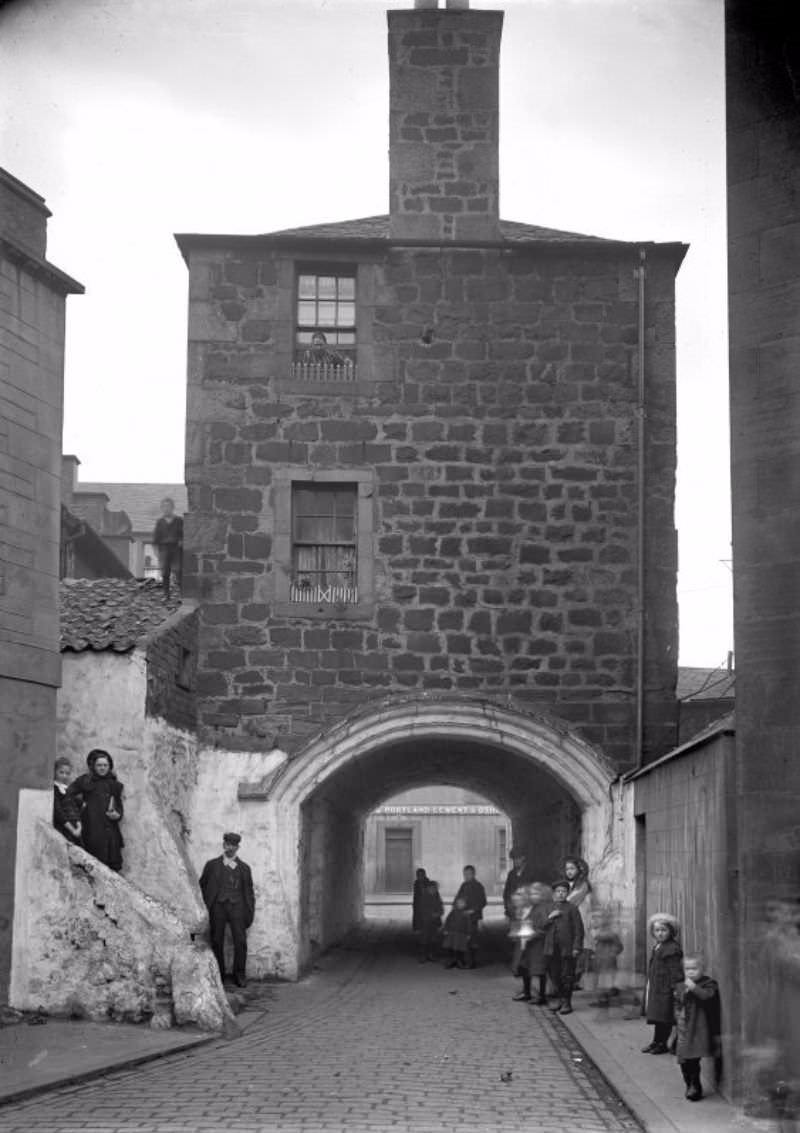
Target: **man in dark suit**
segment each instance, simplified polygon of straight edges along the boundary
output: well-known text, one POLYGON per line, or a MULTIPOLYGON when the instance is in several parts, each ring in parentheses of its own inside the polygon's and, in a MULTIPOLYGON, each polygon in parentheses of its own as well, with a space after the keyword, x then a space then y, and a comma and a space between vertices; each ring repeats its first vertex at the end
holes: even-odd
POLYGON ((513 867, 509 872, 506 879, 503 892, 503 902, 505 914, 509 920, 513 919, 514 914, 511 902, 512 895, 518 889, 535 881, 531 867, 528 866, 526 852, 520 848, 511 848, 509 855, 513 863, 513 867))
POLYGON ((487 902, 484 886, 476 878, 475 866, 467 865, 463 871, 463 881, 454 900, 463 899, 465 903, 465 911, 469 914, 471 927, 469 938, 468 949, 470 957, 469 968, 477 968, 477 948, 479 925, 483 918, 483 911, 487 902))
POLYGON ((230 926, 234 949, 234 981, 238 987, 246 987, 247 930, 253 922, 255 907, 251 868, 237 857, 241 835, 226 832, 223 836, 223 856, 209 860, 204 867, 200 880, 200 885, 204 900, 209 912, 211 944, 219 966, 221 978, 225 978, 224 944, 226 924, 230 926))

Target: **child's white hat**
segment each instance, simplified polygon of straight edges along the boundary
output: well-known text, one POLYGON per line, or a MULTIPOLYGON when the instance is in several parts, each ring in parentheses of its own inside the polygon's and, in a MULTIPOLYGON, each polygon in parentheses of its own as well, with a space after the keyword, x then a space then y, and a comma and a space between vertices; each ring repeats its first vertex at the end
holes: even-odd
POLYGON ((662 912, 658 912, 648 917, 648 931, 651 932, 655 923, 660 922, 665 923, 671 927, 676 937, 680 930, 680 924, 677 918, 671 914, 662 912))

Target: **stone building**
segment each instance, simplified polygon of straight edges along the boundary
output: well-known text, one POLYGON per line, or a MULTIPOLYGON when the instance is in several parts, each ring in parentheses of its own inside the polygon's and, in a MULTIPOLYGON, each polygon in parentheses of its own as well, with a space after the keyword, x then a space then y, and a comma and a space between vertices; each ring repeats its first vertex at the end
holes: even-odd
POLYGON ((67 295, 83 293, 83 287, 46 260, 46 229, 49 212, 42 197, 5 171, 0 169, 0 741, 3 806, 0 810, 0 856, 4 864, 0 886, 0 1000, 5 1001, 10 970, 19 790, 49 785, 55 753, 56 691, 60 681, 58 618, 61 447, 65 311, 67 295))
POLYGON ((582 848, 595 864, 599 892, 629 898, 613 815, 617 775, 665 753, 676 741, 675 280, 686 245, 612 240, 502 220, 498 211, 498 75, 502 12, 448 9, 391 11, 388 16, 390 80, 390 213, 257 236, 185 234, 176 238, 190 272, 185 588, 199 602, 199 774, 224 816, 244 830, 266 886, 252 936, 254 969, 294 975, 314 950, 339 936, 361 909, 363 818, 398 791, 443 782, 477 792, 504 813, 533 857, 550 861, 582 848))

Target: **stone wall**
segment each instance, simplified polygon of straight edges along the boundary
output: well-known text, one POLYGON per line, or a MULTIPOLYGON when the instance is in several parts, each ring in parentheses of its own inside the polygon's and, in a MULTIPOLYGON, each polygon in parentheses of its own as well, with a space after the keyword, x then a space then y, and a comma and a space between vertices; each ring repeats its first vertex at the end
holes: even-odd
MULTIPOLYGON (((291 752, 368 697, 410 689, 510 697, 522 707, 552 711, 625 767, 634 761, 637 580, 637 249, 384 250, 358 263, 359 337, 371 345, 352 389, 309 387, 287 379, 293 339, 293 256, 253 240, 233 250, 195 250, 190 257, 191 290, 187 456, 186 587, 200 599, 199 720, 205 741, 230 748, 267 747, 274 739, 291 752), (371 525, 372 594, 357 610, 294 611, 279 600, 291 564, 278 546, 279 497, 293 476, 334 472, 356 479, 371 525)), ((674 745, 677 646, 676 543, 673 519, 675 460, 674 249, 650 248, 646 288, 646 589, 645 758, 674 745)))
POLYGON ((499 236, 499 60, 503 12, 394 10, 388 13, 391 102, 390 117, 390 185, 391 233, 396 238, 497 240, 499 236))
POLYGON ((16 846, 17 795, 20 788, 41 787, 50 782, 55 751, 55 703, 60 674, 58 635, 61 443, 65 306, 66 295, 83 289, 44 260, 48 211, 40 196, 0 169, 0 753, 0 793, 0 856, 7 867, 0 882, 0 1002, 4 998, 9 974, 13 902, 13 865, 16 846))
POLYGON ((165 995, 171 1000, 170 1022, 233 1034, 238 1030, 227 1002, 214 958, 207 946, 193 942, 186 924, 174 912, 64 839, 51 825, 51 792, 25 791, 21 792, 13 964, 10 1001, 15 1008, 101 1021, 142 1022, 152 1018, 157 999, 165 995))
POLYGON ((108 750, 114 759, 115 772, 123 783, 125 814, 121 829, 125 840, 123 876, 174 911, 195 932, 205 929, 206 913, 187 848, 192 797, 197 781, 196 748, 192 734, 170 726, 162 720, 145 716, 147 662, 144 650, 137 649, 125 655, 106 651, 64 654, 63 683, 58 695, 58 754, 71 758, 75 775, 84 772, 86 753, 96 746, 108 750))
POLYGON ((195 612, 187 613, 181 610, 153 635, 146 644, 147 680, 146 713, 184 731, 194 731, 197 721, 195 690, 196 681, 198 616, 195 612))
POLYGON ((800 801, 800 711, 796 675, 800 668, 800 605, 797 594, 800 560, 798 521, 800 507, 800 387, 797 378, 800 361, 800 204, 798 200, 798 162, 800 158, 800 75, 793 5, 777 0, 727 0, 726 15, 729 295, 737 755, 739 789, 741 982, 743 1000, 742 1037, 747 1051, 745 1093, 752 1099, 779 1081, 800 1082, 800 1045, 797 1034, 800 959, 795 952, 792 979, 764 960, 763 934, 773 931, 774 901, 786 901, 787 924, 794 918, 800 883, 797 824, 800 801), (759 1059, 771 1048, 775 1062, 758 1082, 759 1059))

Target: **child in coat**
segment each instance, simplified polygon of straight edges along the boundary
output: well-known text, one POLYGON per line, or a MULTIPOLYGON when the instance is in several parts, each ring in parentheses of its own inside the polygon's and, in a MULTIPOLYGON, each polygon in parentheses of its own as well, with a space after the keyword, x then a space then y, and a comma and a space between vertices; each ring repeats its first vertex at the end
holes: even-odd
POLYGON ((551 979, 556 987, 557 1001, 550 1009, 564 1015, 572 1013, 572 998, 576 961, 583 949, 584 935, 583 921, 576 907, 568 901, 570 882, 566 879, 558 879, 552 887, 554 905, 548 916, 549 927, 543 953, 548 957, 548 968, 551 979))
POLYGON ((514 942, 512 973, 523 981, 522 991, 512 996, 515 1002, 532 1002, 531 990, 533 977, 538 979, 538 992, 537 1005, 546 1005, 545 987, 547 968, 547 960, 544 953, 545 944, 550 924, 549 915, 553 908, 552 892, 548 886, 536 881, 514 891, 510 899, 512 919, 509 935, 514 942))
POLYGON ((593 966, 596 977, 596 997, 589 1005, 599 1007, 610 1007, 611 997, 618 997, 620 993, 616 984, 617 978, 618 958, 624 949, 622 941, 614 926, 612 915, 608 910, 600 909, 592 912, 590 916, 590 936, 592 943, 593 966))
POLYGON ((443 906, 437 882, 426 877, 421 892, 418 911, 420 939, 419 962, 432 961, 442 923, 443 906))
POLYGON ((667 1053, 669 1040, 674 1023, 674 1007, 673 994, 675 986, 683 979, 682 952, 678 944, 679 926, 675 917, 665 913, 658 913, 649 918, 649 929, 654 941, 649 962, 647 983, 643 1008, 648 1023, 655 1025, 652 1041, 642 1049, 642 1053, 659 1054, 667 1053))
POLYGON ((685 956, 684 961, 685 979, 675 985, 674 994, 677 1029, 676 1054, 686 1086, 685 1098, 694 1102, 701 1100, 703 1093, 701 1082, 701 1058, 712 1057, 715 1061, 715 1077, 718 1085, 721 1075, 721 1009, 717 982, 703 974, 703 962, 700 956, 685 956))
POLYGON ((462 897, 456 897, 453 905, 444 922, 444 947, 450 954, 450 959, 445 967, 452 968, 467 968, 467 952, 470 941, 472 929, 472 917, 467 911, 466 900, 462 897))
POLYGON ((57 759, 54 764, 53 799, 53 825, 62 835, 74 844, 81 845, 81 825, 78 807, 67 794, 68 787, 73 777, 71 761, 66 757, 62 756, 57 759))

